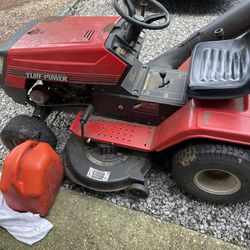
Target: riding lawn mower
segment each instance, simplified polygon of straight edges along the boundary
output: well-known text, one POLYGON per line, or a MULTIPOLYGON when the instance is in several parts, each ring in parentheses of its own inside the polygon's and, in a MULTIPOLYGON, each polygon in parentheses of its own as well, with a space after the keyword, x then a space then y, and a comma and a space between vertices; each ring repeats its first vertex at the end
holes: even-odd
POLYGON ((225 204, 250 200, 250 31, 250 1, 243 1, 175 47, 146 64, 141 63, 139 57, 145 37, 145 30, 159 30, 167 27, 170 23, 170 15, 164 6, 155 0, 141 0, 139 12, 133 0, 124 0, 127 11, 122 8, 119 0, 113 0, 113 6, 120 16, 94 17, 69 16, 57 17, 49 17, 30 22, 7 41, 0 49, 0 86, 16 103, 34 106, 33 116, 19 115, 11 119, 1 131, 1 140, 9 150, 27 140, 47 142, 55 149, 57 141, 55 135, 45 122, 51 111, 65 111, 77 114, 69 128, 72 134, 65 148, 65 174, 75 183, 93 190, 111 192, 126 189, 133 194, 145 198, 150 194, 145 184, 145 176, 156 158, 162 162, 170 162, 172 175, 178 185, 186 192, 199 199, 225 204), (147 15, 147 5, 152 5, 156 13, 147 15))

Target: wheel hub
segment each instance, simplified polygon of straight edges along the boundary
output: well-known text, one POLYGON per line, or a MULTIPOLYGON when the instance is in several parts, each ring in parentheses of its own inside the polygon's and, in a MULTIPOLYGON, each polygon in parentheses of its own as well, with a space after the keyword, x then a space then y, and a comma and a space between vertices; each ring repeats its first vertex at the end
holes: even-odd
POLYGON ((21 144, 26 141, 20 138, 13 138, 12 142, 14 146, 16 146, 21 144))
POLYGON ((218 195, 229 195, 237 192, 241 187, 241 183, 239 179, 233 174, 224 170, 214 169, 208 169, 198 172, 194 177, 194 182, 197 187, 206 192, 211 194, 218 195))

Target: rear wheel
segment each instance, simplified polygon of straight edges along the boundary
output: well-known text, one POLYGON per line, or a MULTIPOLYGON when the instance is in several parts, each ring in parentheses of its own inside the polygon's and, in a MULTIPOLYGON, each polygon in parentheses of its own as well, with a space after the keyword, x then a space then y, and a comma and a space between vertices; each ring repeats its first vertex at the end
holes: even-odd
POLYGON ((49 144, 54 148, 55 148, 57 144, 57 140, 56 137, 52 131, 46 124, 45 122, 37 118, 25 115, 18 115, 11 119, 6 125, 1 132, 0 136, 2 141, 6 147, 10 150, 11 150, 16 146, 26 141, 27 140, 31 140, 45 142, 49 144))
POLYGON ((188 145, 180 149, 174 156, 172 167, 172 174, 178 185, 186 192, 199 199, 211 202, 220 203, 224 204, 242 202, 250 200, 250 155, 249 150, 238 147, 238 146, 215 143, 206 143, 202 144, 198 144, 188 145))

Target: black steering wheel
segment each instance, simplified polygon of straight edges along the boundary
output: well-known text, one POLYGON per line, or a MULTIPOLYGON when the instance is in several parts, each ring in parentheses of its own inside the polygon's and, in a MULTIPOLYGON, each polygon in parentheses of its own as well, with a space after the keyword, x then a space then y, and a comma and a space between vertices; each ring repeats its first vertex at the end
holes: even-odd
POLYGON ((149 3, 148 2, 161 11, 158 13, 144 17, 142 15, 138 15, 136 12, 136 8, 134 2, 134 0, 123 0, 128 10, 129 15, 124 12, 120 7, 118 2, 120 1, 118 0, 113 0, 112 3, 113 6, 120 16, 122 17, 128 22, 134 25, 143 29, 154 30, 159 30, 168 27, 170 23, 170 17, 169 13, 165 7, 157 1, 155 0, 144 0, 145 3, 149 3), (151 24, 154 22, 163 19, 164 19, 164 23, 160 24, 151 24))

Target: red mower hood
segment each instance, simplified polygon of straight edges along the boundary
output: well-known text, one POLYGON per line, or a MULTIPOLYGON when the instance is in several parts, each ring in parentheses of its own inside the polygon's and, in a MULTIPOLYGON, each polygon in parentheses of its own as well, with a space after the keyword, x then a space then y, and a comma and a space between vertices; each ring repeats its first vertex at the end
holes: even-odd
POLYGON ((113 85, 117 84, 127 66, 126 64, 108 50, 106 49, 105 44, 111 32, 121 17, 114 16, 110 17, 81 17, 77 16, 73 17, 48 17, 37 22, 26 31, 9 50, 7 64, 6 85, 10 85, 19 88, 24 88, 26 79, 42 80, 51 79, 70 83, 89 84, 98 84, 113 85))
POLYGON ((48 17, 43 19, 29 30, 12 48, 15 49, 19 48, 19 49, 44 47, 44 48, 53 46, 63 46, 67 45, 71 46, 75 44, 80 44, 84 46, 88 44, 96 45, 104 43, 115 25, 120 19, 120 17, 82 17, 77 16, 73 17, 48 17))

